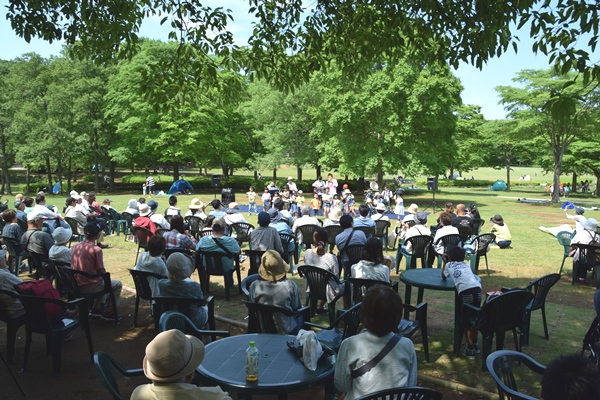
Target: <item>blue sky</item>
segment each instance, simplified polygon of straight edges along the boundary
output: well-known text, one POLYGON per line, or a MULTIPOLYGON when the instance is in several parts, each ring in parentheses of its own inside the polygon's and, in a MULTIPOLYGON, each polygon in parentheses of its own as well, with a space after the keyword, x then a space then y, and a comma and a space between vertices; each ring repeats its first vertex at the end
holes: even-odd
MULTIPOLYGON (((547 58, 542 55, 534 55, 531 49, 531 42, 525 29, 518 35, 521 40, 519 47, 519 53, 515 55, 512 49, 500 57, 490 60, 481 71, 467 64, 462 64, 455 73, 464 86, 462 97, 464 104, 475 104, 482 107, 482 111, 486 119, 503 119, 505 115, 502 105, 498 105, 499 99, 494 89, 498 85, 510 85, 517 72, 524 69, 544 69, 548 68, 547 58)), ((7 0, 0 0, 0 36, 1 40, 0 59, 10 60, 28 52, 35 52, 45 57, 59 54, 62 44, 58 43, 51 44, 35 38, 29 44, 12 32, 9 21, 4 18, 4 10, 7 0)), ((229 24, 229 28, 239 45, 243 45, 250 35, 252 18, 246 13, 248 0, 210 0, 203 2, 208 5, 212 4, 232 9, 234 16, 234 22, 229 24)), ((147 19, 142 26, 140 35, 155 39, 166 40, 169 27, 161 27, 159 23, 160 19, 156 17, 147 19)))

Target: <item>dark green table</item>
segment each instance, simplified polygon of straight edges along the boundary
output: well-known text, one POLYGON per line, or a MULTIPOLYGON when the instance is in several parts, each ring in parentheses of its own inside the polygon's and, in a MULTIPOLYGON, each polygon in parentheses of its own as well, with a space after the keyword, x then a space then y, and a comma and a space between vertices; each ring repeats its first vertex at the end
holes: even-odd
MULTIPOLYGON (((406 287, 405 292, 405 304, 411 304, 412 287, 418 287, 417 304, 423 301, 424 289, 428 289, 442 291, 453 291, 455 295, 454 298, 455 307, 454 326, 453 349, 455 354, 459 355, 459 348, 463 333, 461 323, 460 324, 462 303, 456 291, 452 277, 447 278, 447 281, 442 279, 441 269, 435 268, 413 268, 405 271, 401 273, 399 278, 401 282, 405 283, 406 287)), ((408 318, 407 314, 404 318, 408 318)))
POLYGON ((310 371, 294 353, 288 349, 286 342, 296 336, 272 334, 247 334, 222 338, 205 346, 206 351, 204 360, 197 370, 210 384, 218 385, 225 390, 237 393, 245 398, 249 398, 253 395, 278 395, 279 399, 287 399, 287 393, 305 390, 321 384, 325 384, 326 398, 333 393, 333 379, 335 358, 331 357, 320 360, 316 371, 310 371), (259 378, 257 382, 247 382, 245 378, 245 353, 250 341, 255 341, 256 346, 259 350, 259 378))

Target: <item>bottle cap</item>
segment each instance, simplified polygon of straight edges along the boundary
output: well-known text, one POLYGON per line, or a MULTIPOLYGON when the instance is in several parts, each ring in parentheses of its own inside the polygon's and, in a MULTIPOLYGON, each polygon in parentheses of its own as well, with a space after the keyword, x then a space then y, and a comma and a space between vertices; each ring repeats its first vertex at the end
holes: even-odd
POLYGON ((249 343, 250 347, 255 347, 255 342, 254 341, 250 341, 249 343))

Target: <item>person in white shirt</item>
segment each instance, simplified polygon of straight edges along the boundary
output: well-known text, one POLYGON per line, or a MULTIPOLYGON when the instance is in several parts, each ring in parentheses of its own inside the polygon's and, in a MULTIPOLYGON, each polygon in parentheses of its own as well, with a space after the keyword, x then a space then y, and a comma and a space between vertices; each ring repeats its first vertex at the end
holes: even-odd
POLYGON ((151 200, 147 203, 150 208, 150 212, 151 211, 149 216, 153 223, 161 225, 160 226, 160 227, 171 230, 170 229, 170 223, 165 219, 163 215, 156 212, 158 208, 158 204, 155 200, 151 200))
POLYGON ((579 232, 583 230, 583 224, 586 222, 587 218, 583 216, 583 215, 585 211, 583 207, 575 207, 576 215, 573 216, 569 215, 568 210, 567 208, 564 209, 566 218, 570 219, 575 221, 576 225, 575 231, 579 232))
POLYGON ((452 225, 452 214, 448 212, 442 212, 439 218, 442 227, 437 230, 433 239, 432 248, 428 253, 428 264, 431 268, 437 255, 442 255, 444 251, 444 244, 440 239, 445 236, 455 234, 459 234, 458 229, 452 225))
POLYGON ((326 183, 326 187, 329 189, 329 193, 332 197, 336 194, 337 194, 338 181, 335 179, 334 179, 332 174, 330 172, 328 175, 328 179, 326 183))
POLYGON ((380 201, 375 208, 376 213, 371 216, 372 219, 376 221, 378 220, 389 221, 389 217, 385 216, 384 213, 386 209, 385 203, 381 202, 380 201))
POLYGON ((290 192, 297 192, 297 185, 293 182, 293 178, 294 177, 290 176, 286 179, 288 179, 288 183, 287 184, 290 192))
MULTIPOLYGON (((308 225, 313 225, 320 226, 318 219, 310 216, 310 206, 305 204, 301 208, 302 216, 295 221, 292 227, 293 234, 296 234, 298 227, 308 225)), ((302 244, 302 237, 301 233, 298 233, 298 242, 302 244)))
POLYGON ((239 211, 238 204, 234 202, 229 203, 229 204, 224 217, 225 222, 229 226, 235 223, 247 223, 247 222, 244 217, 239 211))

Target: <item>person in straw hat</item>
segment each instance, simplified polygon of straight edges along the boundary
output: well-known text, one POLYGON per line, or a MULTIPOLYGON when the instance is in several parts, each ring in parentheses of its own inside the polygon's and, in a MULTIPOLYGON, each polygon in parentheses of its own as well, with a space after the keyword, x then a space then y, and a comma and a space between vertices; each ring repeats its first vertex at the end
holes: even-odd
POLYGON ((333 207, 330 212, 329 214, 329 218, 325 219, 323 226, 324 227, 331 226, 335 226, 333 225, 339 226, 340 224, 340 218, 341 218, 343 214, 341 208, 337 207, 333 207))
POLYGON ((210 400, 231 400, 230 396, 219 387, 199 387, 191 383, 196 369, 203 361, 205 353, 204 345, 198 338, 184 333, 176 329, 160 332, 146 347, 143 368, 145 376, 152 380, 152 384, 145 384, 137 387, 131 395, 131 400, 187 399, 210 400))
MULTIPOLYGON (((272 305, 286 308, 293 311, 298 310, 301 306, 300 291, 296 283, 286 278, 286 275, 290 268, 288 263, 284 262, 280 254, 276 251, 272 250, 268 250, 262 257, 260 266, 258 272, 260 278, 252 283, 250 287, 250 301, 255 303, 272 305)), ((279 333, 286 334, 296 334, 302 326, 303 321, 301 317, 293 317, 275 313, 274 317, 279 333)))
POLYGON ((188 210, 185 215, 186 216, 196 216, 200 217, 203 221, 206 220, 207 217, 204 211, 205 207, 206 207, 204 203, 198 198, 193 198, 191 201, 190 205, 188 206, 188 210))
POLYGON ((72 254, 71 249, 67 246, 73 234, 71 229, 67 229, 62 227, 57 227, 54 231, 52 235, 55 243, 50 249, 49 254, 49 259, 54 262, 57 262, 67 264, 71 264, 72 254))
POLYGON ((382 202, 378 202, 375 208, 376 213, 371 216, 372 219, 376 221, 379 220, 385 221, 389 221, 389 217, 388 217, 383 213, 386 211, 386 207, 384 203, 382 202))

